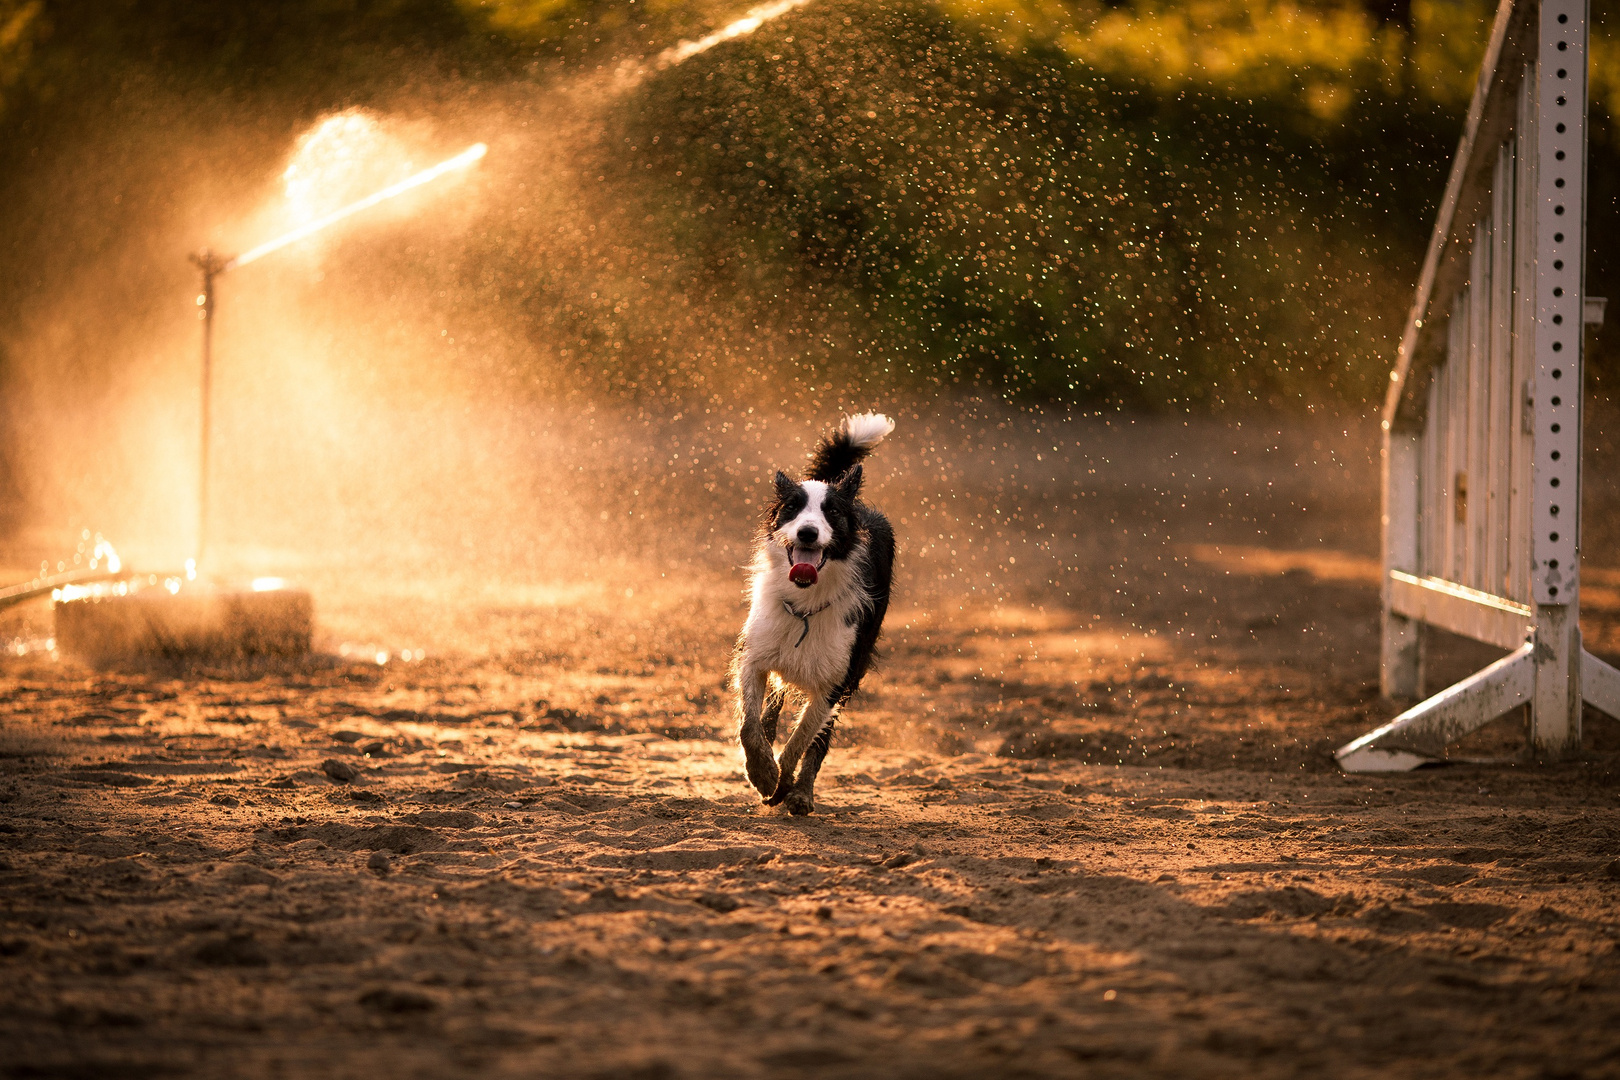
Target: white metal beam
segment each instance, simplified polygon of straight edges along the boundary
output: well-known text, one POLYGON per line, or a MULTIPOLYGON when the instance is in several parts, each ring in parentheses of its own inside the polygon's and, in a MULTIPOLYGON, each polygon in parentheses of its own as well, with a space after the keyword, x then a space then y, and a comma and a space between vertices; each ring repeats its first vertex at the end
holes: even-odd
POLYGON ((1396 614, 1505 649, 1513 649, 1523 645, 1532 626, 1533 612, 1529 606, 1435 577, 1420 577, 1399 571, 1389 573, 1388 606, 1396 614))
POLYGON ((1514 708, 1528 705, 1530 744, 1540 759, 1562 759, 1580 752, 1582 701, 1620 715, 1620 674, 1583 651, 1579 625, 1580 516, 1584 323, 1602 318, 1584 302, 1588 0, 1502 0, 1396 364, 1385 411, 1383 684, 1386 692, 1421 680, 1421 627, 1439 627, 1514 651, 1509 657, 1416 706, 1335 754, 1347 771, 1402 770, 1443 757, 1447 743, 1514 708))

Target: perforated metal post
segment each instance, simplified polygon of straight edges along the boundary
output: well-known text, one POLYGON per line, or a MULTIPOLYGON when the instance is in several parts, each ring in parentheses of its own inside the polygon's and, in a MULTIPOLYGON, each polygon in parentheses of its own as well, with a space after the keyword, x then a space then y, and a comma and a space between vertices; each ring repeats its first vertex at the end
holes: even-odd
POLYGON ((1580 636, 1578 622, 1581 453, 1585 146, 1587 13, 1585 0, 1544 0, 1541 6, 1535 85, 1537 124, 1536 134, 1534 391, 1531 514, 1531 589, 1535 611, 1536 675, 1530 725, 1531 742, 1540 756, 1557 759, 1578 752, 1580 744, 1580 636))

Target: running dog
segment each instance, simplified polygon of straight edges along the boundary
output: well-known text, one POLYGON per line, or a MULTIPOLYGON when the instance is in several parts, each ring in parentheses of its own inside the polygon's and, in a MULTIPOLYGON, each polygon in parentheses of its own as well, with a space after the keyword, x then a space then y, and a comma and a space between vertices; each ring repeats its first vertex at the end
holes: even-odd
POLYGON ((895 544, 891 523, 880 511, 860 501, 863 459, 895 428, 892 420, 875 412, 848 417, 839 429, 822 438, 811 455, 806 477, 798 482, 777 471, 773 499, 758 532, 751 569, 751 609, 734 651, 731 682, 737 695, 740 739, 748 777, 767 805, 784 804, 794 816, 813 811, 815 780, 829 748, 837 711, 855 692, 872 661, 890 596, 895 544), (779 758, 773 755, 778 720, 790 688, 804 696, 805 703, 779 758))

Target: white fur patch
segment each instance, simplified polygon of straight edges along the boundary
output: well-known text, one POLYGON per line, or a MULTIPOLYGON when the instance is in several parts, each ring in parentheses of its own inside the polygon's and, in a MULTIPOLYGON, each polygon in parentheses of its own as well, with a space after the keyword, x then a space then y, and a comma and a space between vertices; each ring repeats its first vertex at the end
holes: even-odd
POLYGON ((870 447, 875 446, 894 430, 895 422, 882 413, 868 412, 847 417, 844 423, 844 428, 852 443, 858 447, 870 447))
POLYGON ((847 671, 860 611, 873 603, 861 585, 866 555, 864 544, 847 560, 828 562, 815 585, 803 590, 791 584, 786 575, 785 553, 779 545, 763 544, 756 549, 752 571, 750 612, 744 629, 745 653, 739 660, 740 673, 773 671, 784 681, 813 698, 823 698, 837 686, 847 671), (811 613, 808 627, 783 604, 800 613, 811 613))
POLYGON ((806 525, 815 527, 817 531, 816 547, 824 547, 832 541, 832 528, 825 516, 823 509, 829 486, 821 481, 807 480, 800 484, 807 496, 807 503, 803 510, 775 533, 778 543, 798 542, 798 530, 806 525))

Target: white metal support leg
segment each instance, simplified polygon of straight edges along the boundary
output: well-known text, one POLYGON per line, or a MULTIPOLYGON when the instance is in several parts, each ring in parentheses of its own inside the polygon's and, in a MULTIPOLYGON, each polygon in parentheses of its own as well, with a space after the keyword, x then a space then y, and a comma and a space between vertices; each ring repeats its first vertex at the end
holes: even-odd
POLYGON ((1581 739, 1581 671, 1583 651, 1581 644, 1576 608, 1568 606, 1538 606, 1536 618, 1534 691, 1531 702, 1529 735, 1532 750, 1540 760, 1555 761, 1578 755, 1581 739))
POLYGON ((1334 754, 1337 762, 1346 772, 1384 772, 1407 771, 1442 759, 1447 744, 1530 701, 1534 687, 1534 643, 1527 643, 1507 657, 1405 711, 1389 723, 1346 745, 1334 754))
POLYGON ((1613 719, 1620 720, 1620 671, 1583 650, 1581 654, 1581 692, 1584 702, 1613 719))

